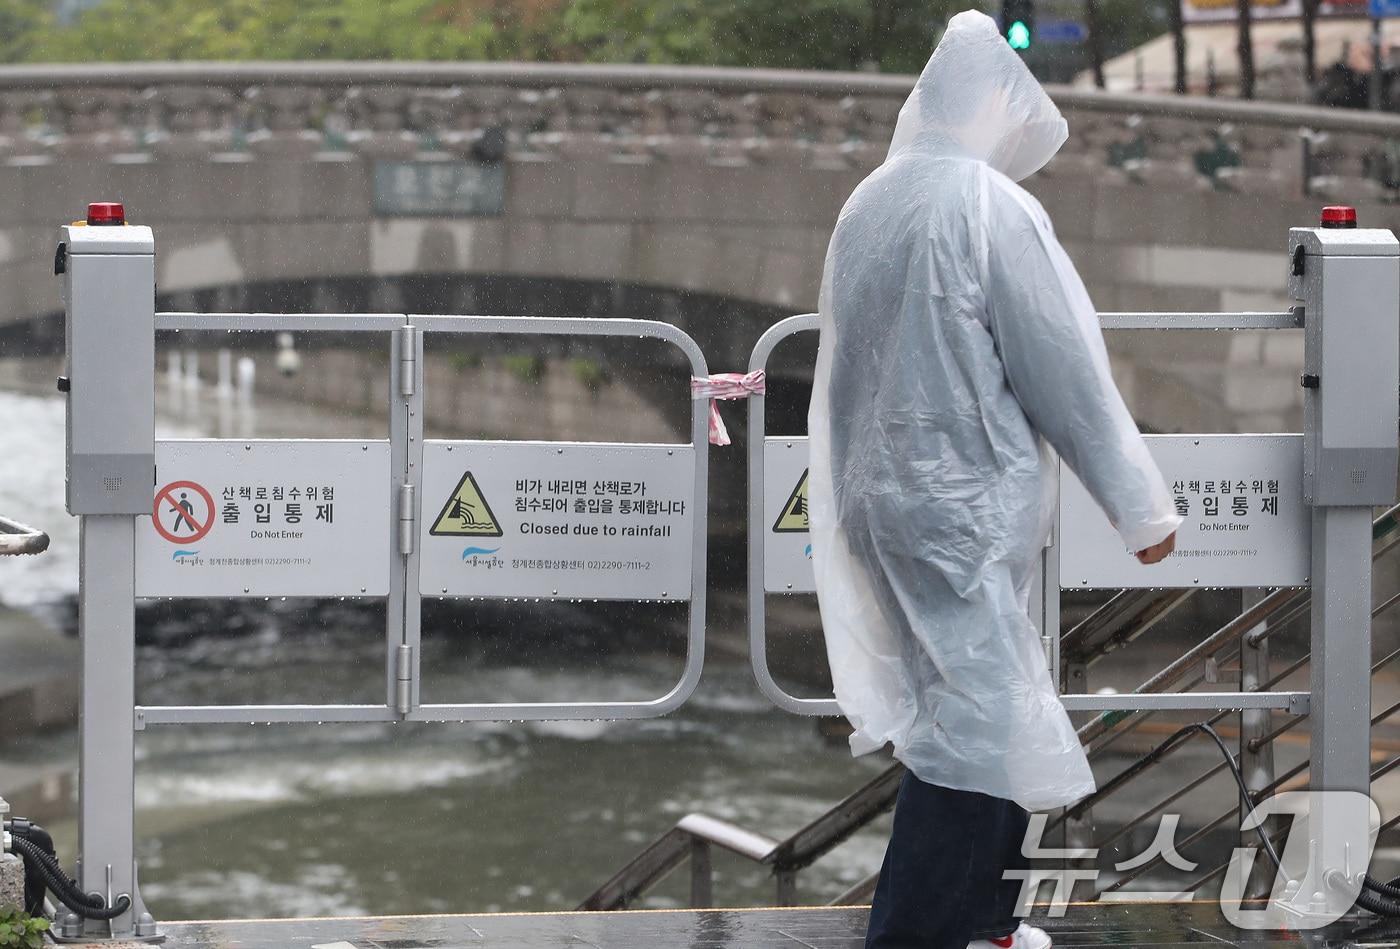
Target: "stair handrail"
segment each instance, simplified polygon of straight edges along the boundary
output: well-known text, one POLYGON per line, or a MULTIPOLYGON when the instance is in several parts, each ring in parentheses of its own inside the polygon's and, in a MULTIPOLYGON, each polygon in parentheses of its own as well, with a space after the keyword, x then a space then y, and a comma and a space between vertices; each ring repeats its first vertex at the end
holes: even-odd
POLYGON ((906 768, 898 762, 884 770, 839 803, 781 841, 703 813, 687 814, 669 831, 657 838, 578 906, 579 911, 624 909, 689 859, 691 870, 691 908, 708 908, 713 902, 712 847, 719 847, 757 864, 772 866, 777 883, 776 905, 796 905, 796 874, 841 843, 893 805, 906 768))
POLYGON ((0 555, 33 555, 41 553, 49 547, 50 539, 46 533, 0 515, 0 555))
MULTIPOLYGON (((703 813, 689 814, 645 849, 578 906, 581 911, 623 909, 689 859, 691 866, 691 908, 708 908, 713 902, 711 849, 718 846, 758 864, 773 866, 778 890, 776 906, 795 905, 796 874, 893 806, 906 768, 896 762, 840 803, 780 842, 703 813)), ((1310 600, 1310 592, 1281 588, 1240 613, 1145 682, 1137 692, 1159 692, 1180 681, 1197 662, 1250 635, 1266 637, 1269 631, 1255 632, 1264 622, 1287 608, 1291 617, 1310 600)), ((1138 590, 1118 594, 1070 631, 1092 646, 1134 638, 1181 604, 1187 597, 1137 596, 1138 590)), ((1169 740, 1147 751, 1097 793, 1064 813, 1069 815, 1090 805, 1160 763, 1181 741, 1169 740)), ((1373 520, 1374 560, 1400 545, 1400 503, 1373 520)), ((1079 731, 1084 744, 1120 730, 1130 731, 1151 713, 1136 715, 1107 712, 1079 731)), ((832 901, 830 905, 853 905, 871 896, 879 874, 865 878, 832 901)), ((1261 687, 1266 690, 1302 665, 1300 661, 1261 687)), ((1397 595, 1372 611, 1373 616, 1400 602, 1397 595)), ((1270 740, 1303 720, 1299 715, 1286 726, 1265 737, 1270 740)), ((1273 782, 1275 787, 1298 772, 1296 768, 1273 782)), ((1230 714, 1223 710, 1211 719, 1212 724, 1230 714)), ((1387 763, 1386 770, 1396 766, 1399 758, 1387 763)), ((1380 717, 1400 709, 1399 704, 1380 717)))
MULTIPOLYGON (((1311 591, 1283 588, 1273 592, 1228 622, 1140 685, 1133 693, 1162 692, 1186 676, 1193 667, 1247 635, 1257 635, 1253 631, 1281 611, 1303 609, 1311 600, 1311 591)), ((1112 731, 1130 731, 1152 714, 1148 712, 1130 713, 1107 711, 1079 730, 1079 737, 1084 744, 1100 739, 1112 731)), ((1400 504, 1396 504, 1374 519, 1372 525, 1373 546, 1372 557, 1373 562, 1400 545, 1400 504)))

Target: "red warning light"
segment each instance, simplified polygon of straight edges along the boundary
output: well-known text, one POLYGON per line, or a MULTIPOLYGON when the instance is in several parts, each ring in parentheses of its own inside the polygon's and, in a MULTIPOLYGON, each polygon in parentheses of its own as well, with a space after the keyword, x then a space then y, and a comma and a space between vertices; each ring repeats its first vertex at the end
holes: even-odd
POLYGON ((122 204, 117 202, 97 202, 88 204, 87 224, 91 226, 113 226, 125 224, 124 209, 122 204))
POLYGON ((1347 206, 1329 206, 1323 208, 1321 216, 1321 228, 1357 228, 1357 214, 1355 208, 1347 206))

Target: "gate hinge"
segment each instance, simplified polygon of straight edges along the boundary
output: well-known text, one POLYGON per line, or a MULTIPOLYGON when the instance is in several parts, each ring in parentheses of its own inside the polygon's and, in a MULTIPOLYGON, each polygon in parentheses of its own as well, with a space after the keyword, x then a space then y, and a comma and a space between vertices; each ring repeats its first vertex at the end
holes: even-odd
POLYGON ((415 502, 415 486, 411 483, 402 483, 399 488, 398 509, 399 537, 399 552, 405 556, 413 554, 416 529, 415 502))
POLYGON ((406 398, 414 395, 416 388, 416 328, 411 325, 406 325, 400 330, 399 368, 400 394, 406 398))
POLYGON ((412 672, 414 653, 414 646, 406 644, 400 644, 397 648, 396 675, 396 710, 401 715, 408 715, 412 710, 412 672))

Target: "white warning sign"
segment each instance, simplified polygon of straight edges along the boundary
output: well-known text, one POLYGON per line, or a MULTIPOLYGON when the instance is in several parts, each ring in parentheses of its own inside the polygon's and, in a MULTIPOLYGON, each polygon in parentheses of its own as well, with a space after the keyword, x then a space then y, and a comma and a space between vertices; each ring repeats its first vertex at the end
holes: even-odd
POLYGON ((156 442, 157 484, 150 516, 137 519, 135 592, 141 597, 328 596, 382 596, 388 593, 390 558, 390 453, 387 441, 163 440, 156 442))
MULTIPOLYGON (((1065 587, 1257 587, 1306 585, 1310 570, 1310 511, 1301 498, 1302 450, 1301 435, 1251 435, 1147 436, 1147 445, 1165 477, 1177 511, 1186 519, 1178 533, 1176 554, 1148 568, 1130 554, 1100 508, 1066 466, 1062 464, 1059 545, 1061 583, 1065 587)), ((807 438, 770 436, 765 439, 762 520, 751 529, 763 531, 764 588, 771 593, 813 592, 812 545, 806 526, 809 447, 807 438)))
POLYGON ((765 438, 763 487, 764 585, 767 592, 780 593, 815 592, 815 582, 812 564, 812 546, 808 520, 808 469, 809 447, 807 437, 770 437, 765 438))
POLYGON ((1182 524, 1178 530, 1174 553, 1156 565, 1144 566, 1129 552, 1101 509, 1067 467, 1061 464, 1060 517, 1060 583, 1064 588, 1245 587, 1282 587, 1307 585, 1310 572, 1311 510, 1302 500, 1302 435, 1226 435, 1146 436, 1146 444, 1162 472, 1182 524))
POLYGON ((430 440, 424 443, 419 560, 420 592, 426 596, 450 596, 689 600, 696 539, 695 452, 690 445, 430 440))

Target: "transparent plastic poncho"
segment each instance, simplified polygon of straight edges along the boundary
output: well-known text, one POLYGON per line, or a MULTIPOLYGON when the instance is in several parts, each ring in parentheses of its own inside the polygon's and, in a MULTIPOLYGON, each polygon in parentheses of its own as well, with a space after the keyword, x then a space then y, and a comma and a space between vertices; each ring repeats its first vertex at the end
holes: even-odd
POLYGON ((1162 478, 1113 382, 1095 308, 1038 202, 1015 183, 1049 162, 1068 134, 1063 117, 987 16, 970 12, 955 16, 901 111, 887 160, 856 188, 843 209, 829 246, 820 297, 821 333, 809 421, 811 439, 810 518, 819 601, 837 701, 855 728, 851 749, 861 755, 892 742, 896 756, 922 781, 1008 798, 1033 811, 1070 804, 1095 789, 1087 759, 1054 688, 1041 641, 1028 615, 1028 592, 1056 510, 1057 452, 1079 476, 1133 551, 1163 541, 1179 524, 1162 478))

